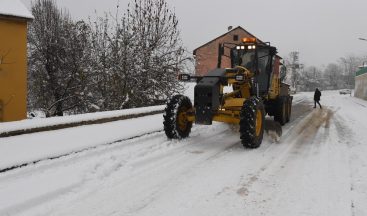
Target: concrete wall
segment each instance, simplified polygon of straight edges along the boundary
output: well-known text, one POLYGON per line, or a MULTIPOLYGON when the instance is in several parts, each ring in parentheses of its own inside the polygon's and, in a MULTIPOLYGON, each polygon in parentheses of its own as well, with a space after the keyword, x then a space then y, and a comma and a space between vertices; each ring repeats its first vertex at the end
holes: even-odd
POLYGON ((359 98, 367 100, 367 73, 366 73, 359 75, 355 77, 355 89, 354 96, 359 98))
MULTIPOLYGON (((236 43, 241 43, 241 38, 248 37, 254 37, 249 34, 241 28, 237 28, 233 30, 211 42, 197 49, 195 57, 196 61, 195 69, 196 75, 204 75, 217 67, 218 57, 218 49, 219 43, 227 42, 236 43), (234 37, 236 34, 238 37, 238 41, 234 41, 234 37)), ((222 63, 221 68, 228 68, 231 66, 231 62, 229 58, 222 56, 222 63)), ((230 54, 229 49, 225 49, 226 53, 225 53, 228 57, 230 54)))
POLYGON ((26 118, 26 106, 27 84, 27 21, 19 19, 4 18, 0 16, 0 91, 0 121, 12 121, 24 119, 26 118))

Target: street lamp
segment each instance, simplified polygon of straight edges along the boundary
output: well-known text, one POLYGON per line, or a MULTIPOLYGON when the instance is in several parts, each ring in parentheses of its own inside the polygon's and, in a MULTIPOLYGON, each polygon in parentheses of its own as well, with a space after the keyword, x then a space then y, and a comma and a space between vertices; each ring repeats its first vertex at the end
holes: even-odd
MULTIPOLYGON (((367 63, 366 65, 367 62, 365 62, 364 61, 362 66, 359 66, 359 68, 363 68, 367 66, 367 63)), ((363 38, 357 38, 360 40, 367 41, 367 39, 363 38)))

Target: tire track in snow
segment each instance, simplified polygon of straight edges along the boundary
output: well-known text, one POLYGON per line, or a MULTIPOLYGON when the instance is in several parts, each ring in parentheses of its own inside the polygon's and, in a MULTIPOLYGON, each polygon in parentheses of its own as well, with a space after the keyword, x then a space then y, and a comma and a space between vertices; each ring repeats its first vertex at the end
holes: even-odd
POLYGON ((81 172, 82 176, 78 181, 71 184, 67 184, 59 188, 41 194, 37 196, 7 207, 2 209, 0 208, 0 215, 14 214, 18 214, 40 204, 49 202, 60 197, 72 196, 82 190, 83 188, 94 185, 90 183, 97 180, 100 181, 107 178, 115 172, 119 171, 120 169, 124 167, 124 159, 120 159, 115 155, 111 154, 115 150, 119 148, 127 148, 130 146, 136 147, 139 139, 150 140, 163 136, 161 133, 152 133, 152 134, 129 140, 121 141, 121 145, 117 145, 120 143, 111 143, 111 145, 93 149, 75 154, 66 156, 57 160, 45 161, 35 166, 29 167, 25 169, 14 170, 14 172, 7 172, 2 175, 6 176, 0 176, 0 186, 2 182, 13 182, 23 178, 25 179, 35 175, 42 175, 42 173, 51 173, 55 170, 63 170, 73 168, 77 164, 81 164, 87 167, 87 172, 81 172), (99 163, 95 163, 93 158, 98 158, 99 163), (93 165, 88 169, 90 161, 93 165))
MULTIPOLYGON (((351 153, 350 151, 351 143, 355 142, 355 140, 353 140, 354 134, 353 130, 349 128, 342 123, 342 122, 346 122, 345 121, 342 116, 338 115, 336 119, 334 119, 336 128, 338 132, 337 134, 339 139, 344 143, 345 142, 348 146, 348 155, 349 161, 348 159, 350 171, 349 175, 350 177, 350 191, 353 196, 354 188, 354 177, 352 172, 353 168, 352 163, 351 153)), ((356 208, 353 197, 352 195, 350 203, 351 211, 351 216, 355 216, 356 214, 356 208)))
MULTIPOLYGON (((279 178, 278 173, 282 173, 283 174, 279 177, 287 179, 287 175, 292 174, 292 161, 297 160, 300 155, 307 157, 314 155, 313 149, 320 148, 319 144, 313 142, 317 135, 320 128, 328 129, 330 126, 330 121, 334 113, 332 110, 326 109, 321 111, 315 110, 305 117, 301 119, 299 123, 288 131, 287 131, 285 139, 282 140, 280 144, 287 143, 278 149, 278 154, 266 163, 253 175, 244 182, 241 183, 242 186, 236 192, 245 199, 248 205, 254 205, 258 207, 261 214, 265 214, 268 208, 266 203, 270 201, 274 203, 282 202, 279 199, 278 194, 283 192, 278 190, 275 188, 282 186, 277 184, 284 184, 281 182, 268 182, 275 177, 279 178), (247 197, 251 194, 249 193, 256 191, 255 194, 262 193, 256 189, 263 184, 272 186, 274 192, 270 195, 259 199, 263 195, 257 195, 255 200, 247 197)), ((324 134, 322 134, 323 138, 324 134)))
MULTIPOLYGON (((99 174, 103 175, 104 169, 97 170, 103 166, 97 164, 96 171, 90 170, 87 179, 92 180, 87 184, 83 184, 83 186, 77 189, 78 193, 77 200, 87 198, 100 190, 101 181, 105 184, 109 184, 116 185, 114 183, 127 185, 132 184, 127 188, 132 188, 137 182, 147 178, 146 175, 151 176, 162 169, 166 169, 170 166, 174 172, 182 173, 192 169, 192 166, 198 166, 205 161, 215 158, 218 154, 222 153, 221 149, 216 148, 208 149, 210 151, 203 154, 188 153, 188 151, 184 151, 181 149, 187 149, 188 146, 194 147, 198 145, 205 149, 213 144, 218 138, 213 136, 208 139, 204 139, 200 138, 200 142, 193 142, 199 137, 193 136, 191 141, 186 142, 184 141, 168 141, 166 144, 171 146, 168 152, 164 151, 155 153, 148 149, 146 150, 148 154, 137 152, 137 155, 132 155, 132 162, 125 163, 124 165, 135 171, 124 178, 121 175, 121 169, 114 170, 119 177, 120 181, 113 183, 110 182, 113 177, 113 173, 108 175, 108 179, 104 180, 99 178, 99 174), (184 169, 181 167, 183 166, 187 167, 184 169), (193 154, 198 156, 192 157, 193 154)), ((177 175, 170 175, 166 173, 167 177, 161 176, 167 179, 165 180, 160 180, 151 192, 139 195, 146 197, 146 202, 149 202, 161 193, 162 190, 165 190, 167 184, 171 182, 171 178, 177 178, 177 175)), ((67 193, 62 196, 65 198, 56 198, 54 206, 59 206, 60 203, 63 203, 67 200, 72 200, 74 199, 68 196, 75 196, 67 193)), ((218 134, 219 138, 228 132, 228 128, 224 130, 215 130, 219 132, 218 134)), ((134 209, 144 208, 144 203, 139 203, 142 205, 135 206, 134 209)), ((203 131, 206 128, 204 128, 196 132, 197 134, 203 131)), ((233 145, 238 145, 237 141, 231 144, 233 145)), ((114 153, 114 157, 118 157, 118 153, 114 153)), ((101 163, 105 163, 105 160, 100 160, 101 163)), ((145 145, 150 141, 145 140, 145 145)), ((125 158, 123 159, 128 161, 130 160, 125 158)), ((160 134, 160 136, 164 136, 164 134, 160 134)))
MULTIPOLYGON (((278 144, 269 142, 269 137, 265 136, 264 142, 258 149, 252 150, 246 150, 243 152, 240 142, 236 143, 228 147, 228 152, 224 151, 220 151, 215 155, 202 162, 203 167, 201 169, 198 163, 190 171, 190 176, 196 176, 203 171, 213 166, 217 167, 223 165, 223 163, 228 165, 226 161, 231 163, 229 158, 237 158, 241 164, 247 164, 241 167, 246 170, 241 170, 239 174, 244 172, 246 173, 239 176, 240 181, 234 185, 232 184, 227 186, 223 185, 221 190, 217 190, 214 194, 215 197, 226 196, 233 192, 236 196, 245 197, 251 189, 251 187, 259 181, 263 181, 262 177, 262 173, 266 171, 273 163, 279 159, 278 157, 283 158, 281 155, 286 154, 284 150, 290 148, 289 144, 281 142, 278 144), (241 149, 241 152, 233 151, 233 150, 241 149)), ((160 202, 155 199, 149 199, 150 205, 145 205, 141 208, 136 208, 137 212, 133 210, 127 213, 134 215, 144 215, 157 204, 151 204, 153 203, 160 202), (143 214, 139 211, 145 212, 143 214)), ((297 123, 304 118, 304 111, 298 115, 294 115, 290 125, 297 123)), ((188 193, 195 194, 188 188, 197 188, 197 185, 190 185, 185 186, 189 189, 188 193)), ((182 184, 187 184, 187 178, 178 177, 182 179, 182 184)), ((303 104, 304 109, 309 109, 310 105, 303 104)), ((162 193, 158 192, 156 196, 162 197, 162 193)), ((193 203, 200 200, 191 200, 193 203)), ((189 182, 192 182, 192 178, 189 178, 189 182)), ((184 207, 180 207, 181 210, 186 208, 184 207)), ((228 134, 228 136, 232 136, 232 134, 228 134)), ((287 131, 284 135, 287 136, 287 131)), ((176 182, 174 184, 181 184, 176 182)), ((290 127, 286 127, 286 129, 290 127)))
MULTIPOLYGON (((189 145, 194 146, 201 143, 196 143, 195 141, 204 130, 205 132, 205 128, 198 128, 193 130, 192 136, 189 139, 180 141, 168 141, 165 137, 164 133, 160 132, 149 135, 145 135, 136 139, 132 139, 121 141, 121 143, 110 143, 117 145, 101 148, 89 149, 85 151, 63 157, 57 160, 45 161, 30 169, 22 170, 12 173, 7 172, 6 175, 1 177, 1 181, 10 181, 21 178, 28 176, 30 174, 34 175, 34 171, 41 172, 47 172, 59 168, 67 166, 72 166, 73 164, 85 161, 89 158, 94 158, 98 157, 100 162, 94 165, 84 176, 81 181, 76 184, 66 187, 67 190, 58 191, 57 197, 62 196, 70 196, 70 191, 74 192, 72 194, 76 193, 75 191, 83 191, 83 188, 90 187, 98 189, 95 184, 96 180, 101 181, 116 172, 120 171, 127 166, 140 166, 152 162, 164 164, 167 162, 173 162, 177 154, 187 155, 189 152, 181 150, 189 145), (167 146, 171 146, 169 152, 163 155, 159 152, 161 148, 166 148, 167 146), (133 154, 129 153, 128 147, 131 146, 135 149, 133 154), (132 158, 134 159, 134 164, 122 162, 124 161, 128 161, 132 158), (115 151, 119 151, 124 154, 127 154, 127 157, 113 152, 115 151), (152 145, 148 142, 154 139, 158 139, 159 142, 153 141, 152 145), (137 147, 139 144, 142 151, 137 151, 137 147), (121 155, 123 159, 112 160, 114 158, 120 158, 121 155), (153 153, 158 149, 158 154, 153 153), (106 157, 102 156, 101 154, 106 155, 106 157), (162 159, 162 162, 158 162, 162 159), (109 162, 111 158, 111 163, 109 162)), ((46 194, 32 200, 19 204, 19 206, 24 208, 34 206, 45 201, 42 197, 50 197, 46 194), (30 201, 33 205, 27 205, 30 201)), ((218 136, 224 136, 228 132, 228 128, 218 130, 218 127, 213 127, 212 131, 218 131, 218 136)), ((210 137, 210 139, 205 139, 205 145, 209 145, 217 139, 216 137, 210 137)), ((7 208, 0 212, 16 211, 18 207, 16 206, 7 208)), ((151 167, 147 167, 139 172, 146 173, 152 171, 151 167)), ((222 152, 215 152, 217 153, 211 156, 213 157, 222 152)), ((93 193, 89 190, 88 194, 93 193)), ((56 194, 52 192, 48 194, 56 194)), ((204 141, 202 138, 200 142, 204 141)), ((234 145, 238 144, 237 141, 234 145)), ((193 154, 197 153, 189 153, 193 154)))
MULTIPOLYGON (((242 178, 239 184, 242 186, 237 190, 237 194, 243 197, 247 196, 252 185, 261 179, 262 174, 272 165, 276 163, 281 163, 278 161, 284 160, 284 158, 290 154, 295 154, 291 152, 297 147, 293 144, 297 142, 293 137, 295 133, 298 134, 306 128, 299 129, 299 124, 308 124, 303 122, 308 118, 309 112, 313 110, 310 105, 310 101, 304 98, 298 101, 293 105, 292 110, 292 114, 290 122, 292 124, 281 127, 282 129, 288 126, 288 130, 283 133, 281 140, 279 144, 286 143, 290 140, 293 140, 292 144, 286 144, 288 145, 280 149, 279 154, 275 157, 271 157, 271 159, 267 161, 262 165, 258 167, 260 168, 256 172, 245 180, 242 178)), ((265 122, 269 125, 266 125, 267 130, 274 130, 274 122, 270 119, 265 122)), ((269 148, 273 147, 270 144, 268 147, 269 148)), ((283 165, 279 166, 283 169, 284 167, 283 165)), ((274 142, 273 145, 277 145, 274 142)))
MULTIPOLYGON (((279 160, 274 160, 271 165, 258 175, 253 190, 258 190, 259 187, 264 191, 264 187, 258 185, 265 184, 258 180, 274 179, 272 178, 280 179, 272 183, 266 183, 273 193, 262 199, 265 203, 259 202, 255 204, 260 210, 261 214, 269 215, 268 209, 276 209, 279 204, 285 207, 289 207, 288 204, 282 204, 282 194, 288 194, 287 190, 292 191, 292 187, 287 186, 284 182, 291 184, 293 178, 299 183, 295 187, 300 187, 299 193, 305 193, 306 198, 295 201, 294 204, 299 203, 306 206, 310 205, 309 209, 296 205, 292 206, 295 210, 297 207, 299 211, 291 211, 293 216, 301 213, 309 215, 324 215, 317 213, 330 210, 335 213, 340 210, 339 214, 333 215, 355 215, 355 205, 352 198, 349 201, 348 188, 348 175, 352 175, 351 165, 348 165, 348 161, 351 160, 347 141, 353 136, 350 129, 346 127, 344 121, 337 112, 340 108, 328 108, 323 110, 316 110, 302 120, 290 133, 291 135, 287 138, 292 146, 288 153, 279 157, 279 160), (307 188, 302 188, 302 183, 320 189, 313 191, 308 195, 307 188), (312 196, 321 202, 312 207, 312 196), (350 201, 350 214, 345 214, 348 210, 348 203, 350 201), (301 176, 291 177, 295 175, 293 172, 301 174, 301 176), (298 180, 308 176, 312 179, 298 180), (331 198, 327 200, 327 194, 331 193, 331 198), (340 163, 341 166, 333 165, 328 165, 340 163), (314 166, 315 170, 309 169, 314 166), (272 205, 266 204, 268 202, 272 203, 272 205), (334 142, 338 139, 342 141, 334 142), (301 191, 306 189, 306 193, 301 191), (319 198, 316 194, 320 193, 319 198), (319 164, 315 166, 310 164, 319 164), (322 203, 326 204, 324 207, 322 203)), ((353 175, 350 178, 351 191, 353 191, 353 175)), ((256 197, 247 201, 260 200, 260 196, 254 196, 256 197)), ((278 215, 280 212, 272 212, 273 215, 278 215)), ((291 199, 286 202, 293 202, 291 199)), ((290 197, 289 193, 286 197, 290 197)))

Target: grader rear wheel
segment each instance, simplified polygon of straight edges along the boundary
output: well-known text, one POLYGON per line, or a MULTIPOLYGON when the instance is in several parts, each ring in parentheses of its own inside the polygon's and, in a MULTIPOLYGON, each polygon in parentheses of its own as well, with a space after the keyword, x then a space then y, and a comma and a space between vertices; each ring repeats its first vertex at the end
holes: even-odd
POLYGON ((288 123, 290 120, 291 115, 292 103, 292 99, 288 97, 287 102, 287 107, 286 122, 288 123))
POLYGON ((182 139, 188 137, 192 127, 192 122, 188 121, 187 116, 187 112, 192 108, 192 104, 189 98, 185 96, 181 95, 175 95, 167 104, 164 115, 164 129, 166 136, 170 139, 182 139))
POLYGON ((285 97, 281 97, 277 99, 275 115, 274 116, 274 120, 278 122, 282 125, 284 125, 287 121, 287 101, 285 97))
POLYGON ((264 106, 262 102, 259 98, 255 97, 251 97, 251 98, 245 101, 242 107, 240 114, 240 136, 242 144, 246 148, 258 148, 261 143, 263 138, 264 128, 265 113, 264 106))

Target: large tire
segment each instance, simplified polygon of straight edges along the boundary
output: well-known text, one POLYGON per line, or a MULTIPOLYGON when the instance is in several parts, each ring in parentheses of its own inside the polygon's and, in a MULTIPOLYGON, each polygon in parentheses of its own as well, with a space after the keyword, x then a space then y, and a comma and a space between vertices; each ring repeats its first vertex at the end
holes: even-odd
POLYGON ((185 96, 181 95, 175 95, 168 101, 165 109, 164 118, 164 129, 166 136, 170 139, 182 139, 188 137, 191 131, 192 126, 192 122, 187 120, 186 112, 192 108, 192 104, 189 98, 185 96))
POLYGON ((277 99, 276 106, 276 111, 274 117, 274 121, 279 122, 282 126, 286 123, 287 117, 287 101, 285 97, 280 97, 277 99))
POLYGON ((259 98, 255 97, 251 97, 251 98, 245 101, 242 107, 240 114, 240 136, 242 144, 246 148, 258 148, 261 144, 263 137, 264 130, 265 112, 263 102, 259 98))
POLYGON ((287 107, 286 111, 287 110, 286 118, 286 122, 287 124, 290 120, 291 114, 292 105, 292 101, 291 97, 287 97, 287 107))

